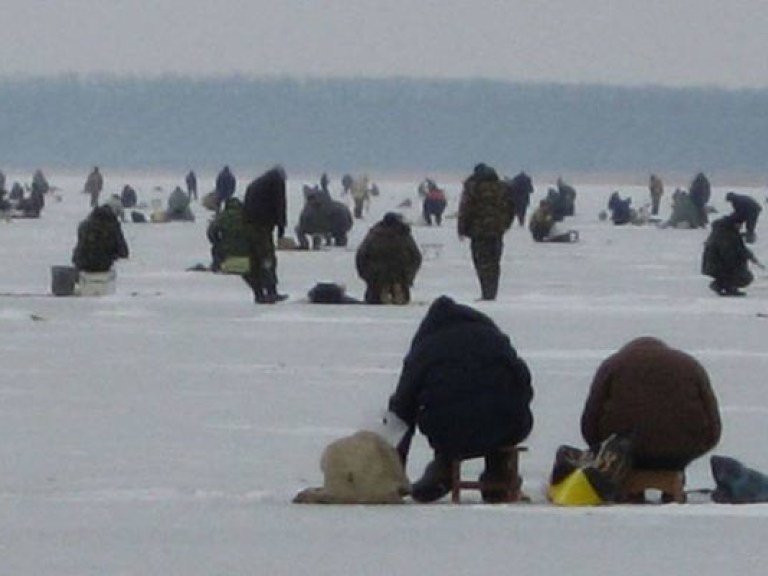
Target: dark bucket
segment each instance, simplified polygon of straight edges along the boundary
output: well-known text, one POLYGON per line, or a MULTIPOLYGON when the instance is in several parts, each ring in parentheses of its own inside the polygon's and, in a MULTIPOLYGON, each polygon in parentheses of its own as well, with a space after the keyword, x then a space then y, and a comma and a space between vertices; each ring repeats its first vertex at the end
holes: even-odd
POLYGON ((75 286, 78 278, 78 272, 74 267, 68 266, 52 266, 51 270, 52 276, 52 286, 51 284, 52 293, 56 296, 72 296, 75 290, 75 286))

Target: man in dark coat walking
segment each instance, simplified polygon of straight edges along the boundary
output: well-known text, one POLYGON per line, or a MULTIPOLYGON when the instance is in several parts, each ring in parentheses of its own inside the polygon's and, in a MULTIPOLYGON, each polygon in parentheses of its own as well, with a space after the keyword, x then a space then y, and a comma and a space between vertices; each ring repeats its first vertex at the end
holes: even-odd
MULTIPOLYGON (((531 375, 525 362, 518 356, 509 339, 488 316, 470 307, 458 304, 445 295, 433 302, 414 336, 395 391, 389 401, 389 409, 410 428, 397 448, 405 462, 416 426, 425 435, 434 452, 434 459, 427 467, 422 478, 411 486, 414 500, 425 502, 437 500, 450 491, 450 463, 452 459, 485 456, 485 470, 480 478, 484 481, 501 482, 510 480, 499 450, 503 447, 517 444, 526 438, 532 429, 533 421, 530 405, 532 398, 531 375)), ((485 490, 482 495, 486 502, 500 501, 504 497, 495 490, 485 490)))
POLYGON ((244 196, 244 217, 249 237, 250 271, 243 277, 253 291, 255 302, 272 304, 286 299, 287 295, 277 293, 277 263, 273 233, 276 228, 278 238, 283 238, 286 224, 286 177, 284 169, 280 166, 275 166, 250 183, 244 196))
POLYGON ((496 300, 500 275, 500 262, 503 251, 503 236, 512 224, 512 216, 504 194, 504 187, 495 170, 482 163, 475 166, 473 173, 464 183, 459 208, 457 224, 459 237, 469 237, 471 242, 471 250, 474 267, 480 283, 482 300, 496 300))

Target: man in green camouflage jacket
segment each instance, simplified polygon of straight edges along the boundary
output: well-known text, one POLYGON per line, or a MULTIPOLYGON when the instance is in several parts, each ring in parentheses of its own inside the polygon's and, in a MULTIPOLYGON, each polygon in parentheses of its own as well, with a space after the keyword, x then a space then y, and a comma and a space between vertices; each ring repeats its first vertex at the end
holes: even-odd
POLYGON ((458 236, 470 238, 473 263, 480 283, 482 300, 495 300, 497 293, 500 274, 500 262, 503 251, 503 234, 511 227, 513 211, 505 199, 504 186, 494 169, 481 163, 475 166, 473 173, 464 183, 458 212, 458 236))

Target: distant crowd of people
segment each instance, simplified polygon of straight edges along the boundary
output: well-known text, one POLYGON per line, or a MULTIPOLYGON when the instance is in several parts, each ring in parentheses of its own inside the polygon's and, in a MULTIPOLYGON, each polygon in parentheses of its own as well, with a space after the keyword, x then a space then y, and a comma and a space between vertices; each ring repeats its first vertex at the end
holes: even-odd
MULTIPOLYGON (((362 219, 379 190, 366 174, 355 176, 346 173, 341 179, 341 200, 331 197, 328 175, 323 173, 317 186, 304 185, 304 203, 294 230, 296 240, 286 237, 286 173, 279 165, 248 184, 242 200, 236 197, 237 181, 229 165, 218 172, 211 192, 199 197, 197 173, 190 169, 183 179, 186 190, 177 185, 168 197, 166 207, 153 206, 148 216, 140 208, 137 191, 127 183, 120 192, 103 199, 104 177, 97 165, 87 175, 83 188, 97 217, 102 206, 110 207, 118 222, 144 222, 195 221, 190 202, 197 201, 215 213, 206 231, 211 245, 211 271, 241 274, 259 303, 275 303, 286 298, 278 292, 276 245, 315 250, 330 246, 345 247, 354 224, 362 219)), ((534 241, 545 243, 578 242, 579 231, 563 226, 564 221, 575 214, 576 189, 559 177, 530 216, 527 212, 534 189, 531 177, 523 171, 511 178, 501 178, 494 168, 479 162, 463 183, 456 215, 458 236, 469 238, 469 248, 482 300, 494 300, 498 294, 505 235, 514 222, 527 227, 534 241)), ((650 203, 635 210, 631 199, 614 190, 608 200, 606 214, 614 225, 655 223, 662 228, 710 228, 701 259, 701 273, 712 278, 710 288, 719 296, 739 296, 755 277, 748 266, 763 266, 747 245, 756 242, 756 228, 762 208, 759 202, 747 194, 728 192, 725 197, 733 212, 710 223, 711 184, 704 173, 696 173, 687 190, 677 187, 672 194, 670 216, 663 222, 658 217, 665 186, 658 175, 650 174, 648 185, 650 203)), ((355 269, 366 284, 364 303, 407 304, 423 257, 408 224, 398 212, 389 212, 367 232, 355 255, 355 269)), ((5 175, 0 171, 0 214, 8 218, 39 218, 52 187, 41 170, 36 170, 28 186, 15 182, 7 192, 5 175)), ((423 224, 442 227, 448 200, 444 190, 432 178, 425 178, 417 187, 423 224)))
POLYGON ((25 186, 15 180, 8 191, 6 187, 6 175, 0 170, 0 217, 11 218, 39 218, 44 207, 46 195, 50 192, 51 187, 42 171, 38 169, 33 174, 31 184, 25 186))

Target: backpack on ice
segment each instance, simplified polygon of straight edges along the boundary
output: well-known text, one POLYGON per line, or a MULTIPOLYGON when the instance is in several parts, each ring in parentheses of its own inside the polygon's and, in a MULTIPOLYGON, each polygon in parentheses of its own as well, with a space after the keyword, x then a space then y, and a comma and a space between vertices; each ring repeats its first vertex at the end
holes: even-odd
POLYGON ((715 502, 736 504, 768 502, 768 476, 756 470, 750 468, 733 458, 714 455, 710 459, 710 464, 716 487, 711 497, 715 502))

